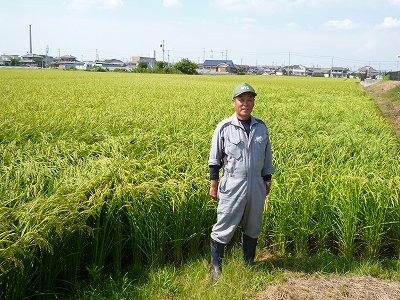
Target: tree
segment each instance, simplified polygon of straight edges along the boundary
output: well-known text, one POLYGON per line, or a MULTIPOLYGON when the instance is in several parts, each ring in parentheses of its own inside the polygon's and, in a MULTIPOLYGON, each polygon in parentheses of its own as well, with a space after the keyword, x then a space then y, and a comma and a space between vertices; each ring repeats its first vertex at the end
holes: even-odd
POLYGON ((148 67, 148 63, 146 62, 139 62, 137 67, 141 69, 147 69, 148 67))
POLYGON ((169 65, 165 62, 161 61, 157 61, 156 64, 156 68, 159 69, 163 69, 167 67, 169 65))
POLYGON ((174 67, 175 68, 185 74, 197 74, 196 67, 197 69, 197 64, 187 59, 182 59, 182 60, 175 64, 174 67))
POLYGON ((14 58, 12 58, 11 61, 10 65, 13 66, 20 66, 21 64, 18 59, 14 58))

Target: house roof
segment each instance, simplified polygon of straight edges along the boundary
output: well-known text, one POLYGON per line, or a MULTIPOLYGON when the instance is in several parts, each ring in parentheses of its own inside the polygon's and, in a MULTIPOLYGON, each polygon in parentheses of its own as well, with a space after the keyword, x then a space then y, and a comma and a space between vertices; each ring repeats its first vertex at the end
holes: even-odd
POLYGON ((234 64, 232 60, 205 60, 203 64, 203 66, 215 66, 222 65, 224 64, 229 66, 234 67, 234 64))
POLYGON ((369 71, 370 72, 379 72, 372 67, 370 66, 365 66, 361 68, 358 70, 361 72, 369 71))

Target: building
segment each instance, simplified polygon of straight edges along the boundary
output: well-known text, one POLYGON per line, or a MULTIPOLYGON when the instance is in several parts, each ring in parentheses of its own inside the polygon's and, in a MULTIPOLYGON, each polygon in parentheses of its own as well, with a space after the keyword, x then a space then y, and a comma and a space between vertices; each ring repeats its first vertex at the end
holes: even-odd
POLYGON ((359 69, 358 68, 358 72, 363 74, 362 78, 375 78, 379 73, 380 72, 370 66, 365 66, 359 69))
POLYGON ((68 55, 64 55, 66 56, 55 57, 53 61, 54 68, 55 67, 61 69, 66 69, 76 67, 76 65, 78 62, 75 56, 68 55))
POLYGON ((328 78, 330 75, 331 68, 317 68, 313 67, 308 69, 310 73, 310 76, 315 77, 323 77, 328 78))
POLYGON ((47 65, 46 66, 45 56, 41 55, 33 54, 27 54, 22 56, 21 55, 20 63, 21 65, 29 67, 46 67, 47 65))
POLYGON ((333 78, 347 78, 347 77, 349 70, 348 68, 338 67, 332 67, 331 69, 331 73, 330 77, 333 78))
POLYGON ((14 60, 19 62, 20 58, 19 55, 5 55, 5 54, 0 56, 0 66, 10 66, 12 65, 12 61, 14 60))
POLYGON ((156 66, 156 61, 155 57, 149 57, 137 56, 133 56, 132 59, 131 63, 128 64, 133 68, 135 68, 141 63, 146 63, 149 69, 150 68, 155 68, 156 66))
POLYGON ((237 69, 232 60, 205 60, 203 64, 202 65, 202 70, 203 68, 206 72, 213 73, 237 73, 237 69))
POLYGON ((104 69, 109 71, 113 71, 116 69, 126 69, 127 64, 120 60, 116 59, 107 59, 109 60, 100 61, 96 61, 93 65, 93 67, 100 67, 104 69))

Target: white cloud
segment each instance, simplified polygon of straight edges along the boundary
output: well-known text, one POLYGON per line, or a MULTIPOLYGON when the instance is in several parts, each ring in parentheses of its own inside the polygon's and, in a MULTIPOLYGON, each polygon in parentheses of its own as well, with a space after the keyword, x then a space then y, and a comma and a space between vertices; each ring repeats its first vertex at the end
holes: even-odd
POLYGON ((122 6, 124 1, 120 0, 70 0, 67 4, 67 8, 71 10, 75 10, 82 11, 93 9, 114 9, 122 6))
POLYGON ((166 7, 176 7, 181 6, 181 4, 180 0, 163 0, 163 6, 166 7))
POLYGON ((247 30, 254 28, 254 24, 256 23, 256 20, 252 18, 246 17, 242 17, 244 18, 241 18, 242 29, 247 30))
POLYGON ((400 28, 400 20, 396 18, 390 17, 386 17, 382 23, 377 26, 378 28, 383 29, 389 29, 400 28))
POLYGON ((325 23, 324 26, 324 27, 329 29, 348 30, 354 29, 360 26, 356 23, 349 19, 345 19, 343 20, 331 20, 325 23))
POLYGON ((295 29, 299 27, 300 26, 296 23, 294 22, 290 22, 286 24, 286 27, 290 29, 295 29))
POLYGON ((389 0, 389 3, 393 5, 400 5, 400 0, 389 0))
POLYGON ((343 0, 214 0, 216 4, 226 10, 239 11, 274 11, 282 9, 291 9, 295 7, 302 6, 314 6, 326 4, 328 3, 341 1, 343 0))

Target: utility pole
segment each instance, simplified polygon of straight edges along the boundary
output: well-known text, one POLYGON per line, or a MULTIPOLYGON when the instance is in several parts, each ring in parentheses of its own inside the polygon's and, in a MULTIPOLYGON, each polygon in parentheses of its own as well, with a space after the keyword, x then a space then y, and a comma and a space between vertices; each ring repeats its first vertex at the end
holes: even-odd
POLYGON ((163 62, 165 62, 164 56, 165 50, 165 46, 164 42, 165 42, 163 39, 162 44, 160 44, 161 49, 162 47, 163 57, 163 62))
POLYGON ((31 25, 29 25, 29 30, 30 44, 30 53, 32 56, 32 38, 31 29, 31 25))
POLYGON ((287 75, 290 75, 291 66, 290 65, 290 57, 291 59, 290 54, 290 50, 289 53, 289 58, 288 56, 289 60, 288 66, 289 68, 289 74, 287 75))
POLYGON ((226 51, 226 59, 227 61, 228 54, 228 50, 224 50, 226 51))

